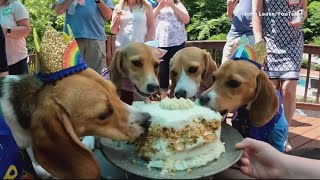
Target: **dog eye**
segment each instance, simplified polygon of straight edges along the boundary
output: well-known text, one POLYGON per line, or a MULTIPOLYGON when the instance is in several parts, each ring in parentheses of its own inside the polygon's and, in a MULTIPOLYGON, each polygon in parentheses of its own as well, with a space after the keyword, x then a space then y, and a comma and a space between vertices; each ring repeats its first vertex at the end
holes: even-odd
POLYGON ((109 109, 109 110, 103 113, 98 116, 99 120, 103 121, 104 120, 108 119, 113 113, 113 109, 109 109))
POLYGON ((159 64, 157 63, 155 64, 154 65, 154 69, 157 69, 159 66, 159 64))
POLYGON ((132 61, 132 64, 137 67, 142 67, 143 65, 141 61, 137 60, 136 61, 132 61))
POLYGON ((172 77, 176 77, 177 76, 177 72, 175 71, 171 71, 171 75, 172 77))
POLYGON ((188 72, 194 74, 192 73, 196 73, 198 69, 198 67, 192 66, 190 68, 189 66, 188 72))
POLYGON ((235 80, 231 80, 227 82, 227 86, 232 87, 230 88, 235 88, 239 87, 241 83, 235 80))

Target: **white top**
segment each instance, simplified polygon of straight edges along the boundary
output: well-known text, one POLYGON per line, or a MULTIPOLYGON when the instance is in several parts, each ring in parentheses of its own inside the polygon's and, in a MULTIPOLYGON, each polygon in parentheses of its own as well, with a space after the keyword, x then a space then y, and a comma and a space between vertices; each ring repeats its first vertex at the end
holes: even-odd
MULTIPOLYGON (((0 6, 0 23, 3 27, 7 27, 12 28, 17 27, 17 26, 16 22, 23 19, 29 19, 29 14, 26 8, 18 1, 13 1, 15 2, 11 2, 8 6, 0 6)), ((15 39, 7 37, 6 38, 6 51, 8 63, 8 65, 12 65, 27 57, 28 55, 28 51, 26 47, 26 40, 23 38, 19 39, 15 39)))
MULTIPOLYGON (((151 123, 154 124, 158 124, 165 127, 173 128, 176 130, 178 130, 189 124, 193 122, 193 120, 200 118, 209 121, 221 121, 222 117, 219 113, 212 110, 206 107, 201 106, 196 103, 194 103, 192 107, 188 107, 178 108, 178 107, 174 110, 170 110, 173 108, 168 108, 164 109, 162 104, 157 102, 153 103, 149 103, 147 104, 142 101, 137 101, 133 102, 132 106, 138 109, 143 112, 145 112, 151 114, 151 123)), ((172 99, 169 100, 171 101, 176 101, 178 100, 172 99)), ((181 104, 178 101, 177 104, 181 104)), ((170 103, 175 104, 175 102, 170 103)))
MULTIPOLYGON (((147 26, 147 18, 146 11, 144 8, 136 7, 133 9, 133 12, 131 12, 129 6, 125 6, 123 10, 122 11, 122 15, 120 21, 119 30, 116 36, 115 44, 117 48, 123 47, 129 43, 130 42, 138 42, 142 43, 145 42, 145 38, 147 34, 148 29, 147 26)), ((119 4, 115 5, 115 10, 121 8, 119 4)))
POLYGON ((159 47, 170 47, 180 45, 184 42, 187 41, 187 35, 185 27, 185 25, 177 16, 174 12, 172 8, 167 6, 160 10, 155 19, 156 31, 155 36, 155 40, 159 41, 159 47))

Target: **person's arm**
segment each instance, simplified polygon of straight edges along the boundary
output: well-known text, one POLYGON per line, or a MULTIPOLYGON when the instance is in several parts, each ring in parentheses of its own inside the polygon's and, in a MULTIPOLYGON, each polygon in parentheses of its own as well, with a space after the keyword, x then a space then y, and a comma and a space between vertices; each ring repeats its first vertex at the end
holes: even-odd
POLYGON ((154 39, 155 33, 155 23, 154 19, 153 10, 152 6, 150 4, 146 4, 146 10, 147 22, 147 26, 148 30, 145 38, 145 42, 149 41, 154 39))
POLYGON ((160 0, 158 4, 153 10, 154 17, 158 16, 157 15, 160 11, 160 10, 166 6, 165 0, 160 0))
POLYGON ((302 0, 302 8, 304 11, 304 21, 308 16, 308 12, 307 8, 308 4, 308 0, 302 0))
POLYGON ((97 3, 98 7, 100 13, 106 21, 110 20, 110 19, 112 15, 112 11, 111 7, 110 7, 106 4, 104 0, 103 0, 99 3, 97 3))
POLYGON ((23 19, 16 22, 17 26, 18 27, 9 28, 11 27, 5 27, 3 28, 5 32, 7 38, 11 38, 18 39, 25 38, 30 34, 31 28, 29 19, 23 19), (7 29, 10 28, 11 30, 11 32, 9 33, 7 33, 7 29))
POLYGON ((253 29, 255 40, 255 42, 260 42, 258 41, 264 40, 263 35, 262 21, 262 17, 260 15, 263 11, 263 0, 252 0, 252 23, 253 29))
POLYGON ((303 9, 303 18, 302 22, 289 22, 289 25, 294 27, 298 27, 302 26, 304 20, 307 18, 308 14, 307 8, 308 4, 308 1, 306 0, 302 0, 301 8, 303 9))
POLYGON ((174 12, 178 17, 184 24, 188 24, 190 20, 190 18, 188 12, 184 6, 181 2, 178 2, 178 4, 173 3, 173 0, 172 1, 172 3, 167 4, 172 8, 174 12))
POLYGON ((235 8, 236 4, 237 6, 238 0, 227 0, 227 16, 230 21, 232 20, 233 16, 233 12, 235 8))
POLYGON ((19 2, 15 2, 14 7, 14 11, 15 13, 13 14, 14 18, 16 21, 17 27, 8 27, 4 27, 4 32, 7 38, 10 38, 19 39, 27 37, 30 33, 31 29, 29 17, 29 14, 26 8, 19 2), (9 34, 7 31, 8 28, 12 29, 11 30, 11 32, 9 34))
POLYGON ((244 149, 243 155, 240 160, 240 169, 244 174, 254 178, 263 179, 312 179, 320 177, 320 173, 319 169, 320 165, 320 160, 316 160, 305 158, 289 155, 284 154, 278 151, 269 144, 262 141, 255 140, 250 138, 247 138, 234 146, 238 149, 244 149))
POLYGON ((120 19, 122 14, 122 10, 121 10, 119 5, 116 5, 114 10, 112 14, 112 18, 110 26, 110 32, 113 34, 117 34, 119 30, 120 23, 120 19))
POLYGON ((63 14, 64 13, 68 10, 70 6, 73 2, 75 0, 65 0, 59 3, 56 3, 55 8, 55 12, 59 15, 63 14))

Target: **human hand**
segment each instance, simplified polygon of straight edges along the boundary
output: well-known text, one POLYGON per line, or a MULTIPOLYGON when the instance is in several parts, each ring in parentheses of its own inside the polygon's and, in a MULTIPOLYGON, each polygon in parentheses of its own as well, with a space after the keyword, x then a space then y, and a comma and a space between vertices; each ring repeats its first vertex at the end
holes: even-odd
POLYGON ((164 0, 166 5, 170 7, 176 6, 175 5, 175 4, 173 0, 164 0))
POLYGON ((228 8, 233 9, 231 10, 235 9, 236 6, 238 2, 238 0, 228 0, 227 3, 228 8))
POLYGON ((166 4, 165 0, 160 0, 158 4, 158 8, 161 9, 165 7, 166 5, 166 4))
POLYGON ((250 138, 246 138, 241 142, 236 144, 235 147, 238 149, 244 149, 243 154, 239 162, 240 169, 242 173, 251 177, 260 179, 263 178, 268 178, 270 179, 279 177, 285 169, 284 168, 284 163, 282 162, 284 154, 281 153, 274 148, 270 145, 264 142, 256 140, 250 138))
POLYGON ((302 22, 289 22, 289 25, 293 27, 301 27, 302 26, 302 22))
POLYGON ((121 18, 121 17, 123 14, 122 10, 121 9, 117 9, 115 13, 116 13, 115 19, 114 20, 115 22, 119 22, 121 18))

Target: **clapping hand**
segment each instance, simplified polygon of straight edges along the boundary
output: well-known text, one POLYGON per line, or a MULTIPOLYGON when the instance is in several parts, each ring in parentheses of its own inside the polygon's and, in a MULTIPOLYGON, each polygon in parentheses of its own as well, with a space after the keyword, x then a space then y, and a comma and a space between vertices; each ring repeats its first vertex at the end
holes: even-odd
POLYGON ((165 0, 160 0, 158 4, 158 8, 162 9, 163 8, 167 5, 166 4, 165 0))
POLYGON ((115 13, 116 13, 115 19, 114 20, 115 22, 119 22, 121 18, 121 17, 123 14, 122 10, 121 9, 117 9, 115 13))
POLYGON ((175 5, 173 0, 172 0, 164 0, 166 5, 170 7, 176 6, 175 5))

